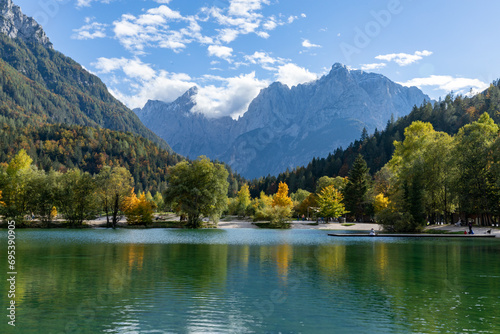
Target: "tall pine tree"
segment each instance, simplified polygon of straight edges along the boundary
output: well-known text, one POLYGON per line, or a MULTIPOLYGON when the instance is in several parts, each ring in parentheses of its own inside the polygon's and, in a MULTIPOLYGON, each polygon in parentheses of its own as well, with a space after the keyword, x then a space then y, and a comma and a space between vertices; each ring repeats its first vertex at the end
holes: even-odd
POLYGON ((362 219, 364 215, 368 213, 368 207, 367 194, 370 186, 371 180, 369 173, 369 169, 366 162, 360 153, 355 160, 348 176, 348 181, 344 189, 344 201, 346 208, 357 220, 362 219))

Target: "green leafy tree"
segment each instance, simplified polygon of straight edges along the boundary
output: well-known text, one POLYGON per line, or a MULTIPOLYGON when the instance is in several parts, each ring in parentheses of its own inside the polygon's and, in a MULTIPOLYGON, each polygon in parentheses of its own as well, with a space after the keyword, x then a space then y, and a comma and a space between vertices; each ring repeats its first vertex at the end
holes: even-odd
POLYGON ((161 193, 160 192, 156 192, 154 198, 153 196, 153 200, 155 204, 156 210, 159 212, 161 212, 165 210, 165 204, 164 199, 161 193))
POLYGON ((228 172, 224 166, 220 164, 211 162, 205 157, 201 157, 192 162, 183 161, 170 169, 169 182, 169 186, 165 193, 165 198, 168 203, 176 203, 176 207, 178 211, 186 213, 188 217, 187 227, 191 228, 197 228, 201 227, 201 217, 204 216, 212 217, 216 222, 227 205, 227 196, 229 184, 227 180, 228 176, 228 172))
POLYGON ((482 224, 486 224, 490 214, 491 214, 492 200, 497 201, 497 184, 495 181, 494 169, 491 169, 494 143, 498 138, 499 127, 494 122, 487 113, 483 113, 478 120, 461 128, 455 138, 456 146, 455 152, 457 171, 456 188, 461 210, 467 214, 475 214, 481 217, 482 224))
POLYGON ((61 191, 61 180, 62 174, 52 170, 47 173, 37 170, 33 174, 28 186, 29 198, 29 210, 43 222, 50 225, 50 224, 55 217, 54 209, 58 204, 58 195, 61 191))
POLYGON ((98 210, 99 202, 95 192, 96 186, 94 180, 90 174, 73 168, 61 176, 61 190, 59 194, 59 205, 60 211, 65 219, 72 225, 81 225, 84 220, 92 218, 98 210))
POLYGON ((336 178, 326 176, 322 176, 317 182, 316 190, 316 194, 319 194, 322 190, 328 186, 333 185, 337 190, 342 191, 345 187, 348 181, 347 178, 344 178, 339 176, 335 177, 336 178))

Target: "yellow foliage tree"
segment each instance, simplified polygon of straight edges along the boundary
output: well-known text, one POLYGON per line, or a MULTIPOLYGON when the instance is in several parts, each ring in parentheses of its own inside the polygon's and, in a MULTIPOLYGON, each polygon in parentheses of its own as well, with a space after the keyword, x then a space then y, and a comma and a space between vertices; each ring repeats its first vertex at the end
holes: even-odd
POLYGON ((127 218, 127 223, 133 225, 142 223, 144 224, 148 224, 152 222, 153 212, 153 208, 151 202, 148 201, 145 194, 141 193, 139 197, 135 194, 134 189, 132 189, 129 195, 124 198, 123 203, 123 209, 127 218))
POLYGON ((58 213, 56 208, 57 207, 53 206, 50 213, 50 217, 51 219, 55 219, 56 218, 58 213))
POLYGON ((386 197, 381 193, 376 196, 373 204, 374 206, 375 213, 378 213, 388 208, 390 203, 389 199, 386 197))
POLYGON ((291 208, 293 207, 293 203, 292 199, 288 196, 289 189, 287 184, 283 182, 280 182, 279 186, 278 191, 275 195, 272 202, 272 206, 275 207, 277 206, 285 208, 291 208))
POLYGON ((2 196, 2 192, 0 189, 0 206, 5 206, 5 204, 2 200, 1 202, 2 196))
POLYGON ((244 217, 246 214, 248 206, 251 204, 251 200, 249 188, 248 184, 244 184, 239 191, 236 198, 237 203, 237 207, 236 209, 238 216, 244 217))

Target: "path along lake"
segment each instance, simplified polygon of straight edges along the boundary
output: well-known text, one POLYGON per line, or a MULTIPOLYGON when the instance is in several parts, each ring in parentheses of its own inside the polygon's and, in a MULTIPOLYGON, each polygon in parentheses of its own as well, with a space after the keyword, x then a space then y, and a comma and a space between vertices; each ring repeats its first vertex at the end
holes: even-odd
MULTIPOLYGON (((500 333, 500 240, 389 238, 335 238, 327 236, 328 231, 314 230, 289 230, 283 231, 251 229, 211 230, 168 230, 93 229, 89 230, 17 230, 16 240, 17 290, 16 330, 7 325, 7 280, 0 281, 2 308, 0 333, 333 333, 500 333)), ((7 232, 1 231, 0 269, 4 278, 7 271, 6 245, 7 232)))

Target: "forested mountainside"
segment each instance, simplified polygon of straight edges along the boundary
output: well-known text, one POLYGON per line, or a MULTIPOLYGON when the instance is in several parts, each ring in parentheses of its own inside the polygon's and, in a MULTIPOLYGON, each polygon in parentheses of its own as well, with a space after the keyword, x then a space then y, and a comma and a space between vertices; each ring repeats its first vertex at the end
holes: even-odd
POLYGON ((0 115, 21 120, 27 124, 60 123, 100 127, 121 131, 130 131, 152 140, 167 150, 171 150, 167 144, 142 124, 136 115, 108 92, 107 88, 98 77, 90 73, 75 61, 54 49, 52 44, 42 28, 34 19, 23 14, 20 8, 10 0, 0 0, 0 115))
POLYGON ((73 60, 54 50, 35 44, 26 44, 20 39, 12 39, 0 33, 0 115, 22 120, 27 124, 61 123, 100 127, 121 131, 130 131, 152 140, 164 148, 170 150, 168 145, 143 125, 135 114, 112 96, 99 78, 89 73, 73 60))
POLYGON ((434 103, 425 103, 419 107, 415 107, 409 115, 395 120, 390 120, 383 131, 376 130, 371 136, 365 131, 360 139, 353 142, 346 148, 340 148, 334 151, 325 158, 315 158, 307 165, 280 174, 276 177, 272 176, 263 177, 253 180, 250 187, 252 196, 257 196, 262 191, 270 194, 277 191, 279 182, 285 182, 289 185, 291 193, 301 188, 313 192, 318 179, 322 176, 347 176, 350 169, 356 157, 360 154, 364 157, 372 175, 382 168, 391 158, 394 151, 394 140, 402 141, 404 137, 404 129, 415 121, 430 122, 436 131, 442 131, 453 135, 463 126, 479 119, 482 114, 487 112, 496 123, 500 125, 500 80, 497 80, 485 91, 472 97, 456 96, 448 95, 445 99, 434 103))
POLYGON ((176 154, 172 154, 165 150, 160 148, 153 142, 135 134, 82 126, 58 124, 38 126, 31 125, 17 127, 14 121, 0 117, 0 140, 2 144, 0 148, 0 161, 8 162, 23 148, 33 159, 35 165, 39 168, 47 171, 51 169, 64 172, 72 168, 78 168, 92 174, 98 173, 103 166, 121 166, 129 170, 134 179, 138 191, 149 191, 153 192, 165 190, 168 167, 184 159, 176 154))

